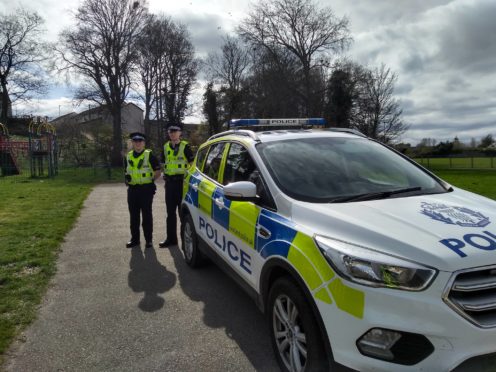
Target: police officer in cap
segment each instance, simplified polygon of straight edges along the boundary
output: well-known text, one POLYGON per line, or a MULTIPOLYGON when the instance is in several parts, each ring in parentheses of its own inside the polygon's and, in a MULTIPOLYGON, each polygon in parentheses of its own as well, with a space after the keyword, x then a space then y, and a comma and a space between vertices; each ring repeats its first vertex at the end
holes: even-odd
POLYGON ((188 143, 180 138, 181 134, 181 127, 178 125, 172 125, 168 127, 169 141, 164 144, 163 156, 164 170, 163 170, 165 182, 165 198, 167 214, 167 236, 165 240, 159 243, 159 247, 166 247, 178 244, 177 235, 177 218, 176 213, 180 206, 182 198, 184 176, 187 172, 189 165, 194 160, 194 155, 188 143))
POLYGON ((135 132, 130 134, 133 149, 127 154, 126 161, 126 171, 125 178, 128 189, 127 197, 130 216, 130 221, 131 239, 125 246, 129 248, 136 246, 140 244, 140 213, 142 216, 142 226, 147 248, 152 248, 153 219, 152 212, 152 204, 154 195, 156 191, 156 186, 154 182, 160 175, 160 164, 158 160, 149 149, 145 149, 145 135, 139 132, 135 132))

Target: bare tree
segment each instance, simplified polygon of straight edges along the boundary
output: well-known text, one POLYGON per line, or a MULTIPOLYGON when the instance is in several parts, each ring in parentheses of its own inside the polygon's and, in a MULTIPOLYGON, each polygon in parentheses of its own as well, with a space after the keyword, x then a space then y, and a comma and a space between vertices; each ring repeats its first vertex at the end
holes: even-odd
POLYGON ((142 31, 145 21, 147 10, 143 3, 138 0, 85 0, 75 14, 75 26, 62 32, 61 37, 61 44, 63 48, 60 53, 68 68, 85 78, 89 79, 79 92, 79 99, 88 99, 98 103, 107 105, 113 120, 113 135, 112 164, 116 166, 122 164, 122 142, 121 109, 130 89, 132 72, 135 67, 137 56, 137 50, 136 43, 142 31))
POLYGON ((320 67, 320 59, 325 58, 346 48, 351 41, 348 28, 348 20, 345 18, 337 19, 330 8, 317 8, 312 0, 260 0, 253 8, 247 17, 238 28, 238 33, 246 40, 254 46, 262 46, 275 53, 276 47, 283 47, 296 56, 300 63, 301 72, 304 78, 303 88, 298 88, 298 92, 303 99, 307 115, 312 115, 314 110, 311 105, 312 86, 311 81, 312 69, 320 67))
POLYGON ((241 85, 242 79, 250 64, 250 60, 248 50, 241 44, 239 40, 230 36, 224 37, 224 42, 221 48, 221 53, 210 53, 206 61, 206 67, 211 79, 216 80, 223 86, 226 108, 225 110, 226 114, 225 121, 229 122, 237 112, 241 103, 241 85))
POLYGON ((158 90, 159 68, 160 62, 163 52, 163 37, 160 20, 152 14, 148 16, 143 32, 138 43, 138 66, 137 70, 143 94, 139 94, 145 105, 145 115, 144 119, 145 131, 146 136, 149 137, 151 132, 150 123, 151 114, 156 104, 159 94, 158 90))
POLYGON ((44 21, 36 12, 31 13, 21 8, 8 15, 0 14, 0 83, 2 90, 2 109, 0 113, 0 117, 3 121, 8 117, 9 98, 13 101, 32 98, 33 94, 41 94, 46 92, 47 84, 44 78, 41 63, 47 59, 46 50, 47 44, 40 39, 44 31, 43 27, 44 21))
POLYGON ((361 82, 360 81, 358 96, 352 117, 352 126, 370 137, 378 139, 386 144, 396 139, 408 129, 408 125, 403 122, 401 117, 402 111, 397 100, 393 97, 394 91, 394 85, 398 76, 383 64, 379 68, 366 72, 361 82))
POLYGON ((188 97, 195 82, 197 73, 199 68, 199 62, 195 57, 195 51, 188 30, 184 25, 168 21, 163 20, 163 28, 165 42, 164 47, 164 53, 161 61, 162 65, 160 79, 161 92, 165 109, 165 113, 167 125, 182 123, 187 109, 188 97))

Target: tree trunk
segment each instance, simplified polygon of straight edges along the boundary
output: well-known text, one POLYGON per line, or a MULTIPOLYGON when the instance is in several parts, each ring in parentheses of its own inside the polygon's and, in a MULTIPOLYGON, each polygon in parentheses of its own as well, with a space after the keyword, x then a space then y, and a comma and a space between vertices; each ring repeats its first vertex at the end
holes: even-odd
POLYGON ((121 111, 120 107, 114 109, 112 114, 113 120, 113 145, 112 152, 111 165, 117 167, 123 166, 122 141, 121 115, 121 111))
POLYGON ((3 81, 3 78, 1 82, 2 88, 2 109, 0 115, 0 120, 4 123, 8 122, 7 121, 8 115, 8 108, 9 104, 8 95, 8 91, 6 86, 6 82, 3 81))

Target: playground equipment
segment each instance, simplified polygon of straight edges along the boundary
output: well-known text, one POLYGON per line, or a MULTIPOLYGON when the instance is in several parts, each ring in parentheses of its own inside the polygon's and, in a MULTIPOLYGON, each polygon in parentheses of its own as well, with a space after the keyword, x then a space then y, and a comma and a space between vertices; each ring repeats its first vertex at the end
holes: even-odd
POLYGON ((20 170, 17 163, 15 153, 13 152, 13 148, 14 144, 11 143, 7 128, 4 124, 0 123, 0 165, 1 175, 4 176, 16 175, 20 174, 20 170))
POLYGON ((56 132, 54 126, 49 123, 44 119, 37 118, 37 120, 33 119, 29 125, 29 153, 31 177, 41 177, 45 176, 45 165, 46 167, 48 177, 53 177, 58 174, 57 149, 56 132))

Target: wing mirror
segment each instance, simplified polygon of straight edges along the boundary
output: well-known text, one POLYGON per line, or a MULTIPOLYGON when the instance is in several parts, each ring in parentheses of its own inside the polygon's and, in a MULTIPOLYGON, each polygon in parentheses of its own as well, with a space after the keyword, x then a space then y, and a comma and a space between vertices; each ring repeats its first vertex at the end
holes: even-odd
POLYGON ((256 193, 256 186, 254 183, 246 181, 240 181, 232 183, 224 186, 223 192, 224 190, 224 195, 228 200, 237 201, 258 202, 259 198, 256 193))

